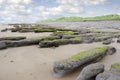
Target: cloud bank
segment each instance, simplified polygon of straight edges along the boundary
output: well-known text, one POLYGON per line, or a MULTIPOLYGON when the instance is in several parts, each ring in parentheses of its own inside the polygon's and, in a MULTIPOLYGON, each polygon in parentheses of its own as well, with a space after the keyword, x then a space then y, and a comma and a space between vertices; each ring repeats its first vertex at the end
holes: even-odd
POLYGON ((47 19, 51 19, 52 17, 52 19, 57 18, 63 16, 69 16, 83 14, 85 12, 84 7, 87 6, 88 6, 88 7, 97 5, 102 4, 104 4, 108 1, 106 0, 36 0, 38 1, 32 0, 0 0, 0 15, 1 15, 0 19, 0 23, 31 23, 35 22, 39 20, 47 19), (44 5, 44 4, 47 4, 50 5, 49 3, 50 1, 54 1, 53 7, 51 7, 44 5), (40 4, 41 2, 44 3, 42 6, 42 4, 40 4))

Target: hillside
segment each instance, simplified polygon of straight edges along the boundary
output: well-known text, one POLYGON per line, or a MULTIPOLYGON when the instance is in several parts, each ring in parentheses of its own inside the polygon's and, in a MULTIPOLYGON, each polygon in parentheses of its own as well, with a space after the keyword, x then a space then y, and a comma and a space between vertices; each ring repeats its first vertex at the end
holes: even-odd
POLYGON ((92 17, 84 17, 86 18, 78 17, 74 16, 76 17, 63 17, 53 20, 52 19, 40 21, 41 22, 74 22, 87 21, 104 21, 109 20, 107 21, 112 20, 120 20, 120 15, 114 14, 109 15, 100 16, 92 17))

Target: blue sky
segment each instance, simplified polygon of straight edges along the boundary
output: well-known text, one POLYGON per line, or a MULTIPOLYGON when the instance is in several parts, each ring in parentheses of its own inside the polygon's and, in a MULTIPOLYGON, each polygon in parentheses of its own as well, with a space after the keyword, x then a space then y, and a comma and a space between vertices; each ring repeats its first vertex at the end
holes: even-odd
POLYGON ((103 15, 112 14, 120 14, 120 0, 0 0, 0 15, 1 15, 0 19, 0 23, 33 23, 42 20, 51 19, 55 19, 60 17, 73 16, 87 17, 103 15))

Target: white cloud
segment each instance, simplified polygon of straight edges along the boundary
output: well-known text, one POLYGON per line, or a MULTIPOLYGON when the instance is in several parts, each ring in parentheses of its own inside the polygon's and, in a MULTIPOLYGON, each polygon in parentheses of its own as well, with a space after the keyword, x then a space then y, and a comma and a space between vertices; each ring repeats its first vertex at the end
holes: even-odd
POLYGON ((47 18, 45 17, 49 18, 50 16, 54 17, 58 17, 64 15, 69 15, 73 14, 78 15, 84 12, 84 10, 83 6, 88 6, 102 4, 108 0, 56 0, 56 2, 58 5, 58 6, 50 8, 43 6, 39 6, 39 9, 42 13, 43 17, 47 18))
MULTIPOLYGON (((55 18, 66 15, 78 15, 84 12, 84 7, 82 6, 88 6, 102 4, 108 0, 54 0, 57 5, 58 6, 53 7, 49 7, 42 5, 37 6, 33 3, 35 3, 34 0, 0 0, 0 15, 3 17, 0 17, 0 20, 2 20, 2 22, 34 22, 41 19, 55 18)), ((48 0, 42 0, 43 2, 46 1, 45 2, 48 0)))

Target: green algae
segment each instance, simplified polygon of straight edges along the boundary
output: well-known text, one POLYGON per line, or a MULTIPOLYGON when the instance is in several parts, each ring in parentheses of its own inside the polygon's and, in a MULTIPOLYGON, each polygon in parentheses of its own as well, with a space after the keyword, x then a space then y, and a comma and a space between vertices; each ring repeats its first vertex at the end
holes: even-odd
POLYGON ((58 31, 53 33, 55 35, 78 35, 79 33, 75 31, 58 31))
POLYGON ((112 65, 111 66, 111 67, 117 70, 120 70, 120 63, 116 63, 112 65))
POLYGON ((102 54, 106 54, 104 53, 108 50, 109 46, 102 46, 104 47, 100 47, 90 50, 79 53, 71 57, 70 60, 75 61, 81 60, 92 56, 102 54))

